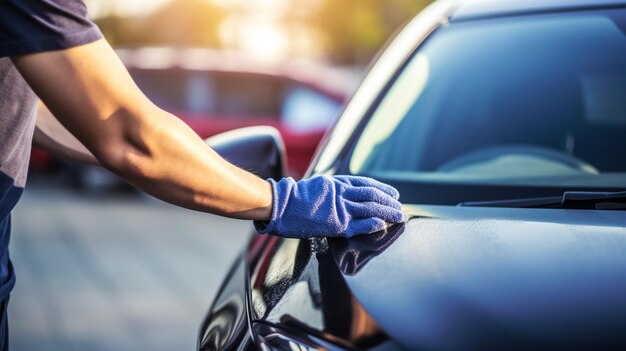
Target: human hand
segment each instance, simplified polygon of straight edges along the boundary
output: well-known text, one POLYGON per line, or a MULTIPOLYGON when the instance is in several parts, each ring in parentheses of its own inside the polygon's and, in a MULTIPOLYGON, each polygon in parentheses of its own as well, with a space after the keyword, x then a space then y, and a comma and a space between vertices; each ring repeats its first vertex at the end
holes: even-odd
POLYGON ((397 223, 406 220, 401 210, 401 204, 397 201, 399 194, 395 188, 370 178, 355 176, 317 176, 296 182, 293 178, 283 178, 278 182, 267 180, 272 183, 273 195, 272 216, 269 222, 255 221, 255 227, 260 233, 277 235, 282 237, 303 238, 328 236, 332 237, 341 236, 349 237, 376 232, 385 228, 386 222, 397 223))

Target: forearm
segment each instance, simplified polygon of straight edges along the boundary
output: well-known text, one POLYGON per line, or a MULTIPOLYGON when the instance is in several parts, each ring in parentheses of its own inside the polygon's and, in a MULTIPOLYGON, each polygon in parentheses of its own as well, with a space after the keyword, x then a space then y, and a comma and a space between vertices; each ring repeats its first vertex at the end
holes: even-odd
POLYGON ((33 139, 33 144, 38 147, 58 157, 95 165, 100 164, 97 160, 85 146, 60 124, 56 118, 43 105, 39 109, 37 116, 36 124, 33 139))
MULTIPOLYGON (((141 114, 150 116, 150 123, 141 124, 129 130, 125 136, 125 140, 116 144, 125 146, 101 160, 107 167, 141 189, 163 200, 192 209, 210 212, 235 218, 264 220, 270 217, 272 197, 270 184, 264 180, 229 163, 223 159, 209 147, 181 120, 153 106, 141 114)), ((120 112, 118 118, 123 119, 125 114, 130 112, 120 112)))
POLYGON ((226 162, 203 142, 189 127, 177 118, 156 107, 140 92, 115 54, 104 40, 62 51, 37 54, 11 58, 15 65, 29 84, 59 120, 96 158, 101 164, 124 178, 141 189, 159 198, 174 204, 193 209, 237 218, 266 220, 270 217, 272 197, 271 186, 265 181, 226 162))

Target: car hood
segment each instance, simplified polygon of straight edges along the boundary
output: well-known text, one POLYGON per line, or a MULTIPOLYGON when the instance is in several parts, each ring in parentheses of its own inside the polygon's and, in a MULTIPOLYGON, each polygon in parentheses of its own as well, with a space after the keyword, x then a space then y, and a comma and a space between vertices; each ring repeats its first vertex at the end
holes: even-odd
POLYGON ((358 238, 329 240, 332 253, 349 288, 365 309, 388 335, 411 349, 502 349, 538 347, 598 348, 626 342, 622 329, 626 322, 626 216, 625 212, 545 209, 478 208, 437 206, 406 206, 405 211, 409 218, 408 223, 390 227, 387 232, 358 238))

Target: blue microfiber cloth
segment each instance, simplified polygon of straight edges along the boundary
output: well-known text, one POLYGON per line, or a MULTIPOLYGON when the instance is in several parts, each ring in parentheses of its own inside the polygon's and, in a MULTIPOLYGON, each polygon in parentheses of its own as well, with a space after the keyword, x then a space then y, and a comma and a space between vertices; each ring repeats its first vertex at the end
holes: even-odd
POLYGON ((268 222, 255 221, 255 227, 259 233, 276 235, 284 237, 299 238, 322 237, 327 236, 334 237, 341 236, 348 237, 376 232, 385 228, 386 222, 397 223, 404 221, 404 216, 401 210, 401 205, 398 201, 399 194, 395 188, 367 177, 349 176, 317 176, 296 182, 293 178, 284 178, 277 182, 271 179, 267 180, 272 183, 273 193, 272 219, 268 222))

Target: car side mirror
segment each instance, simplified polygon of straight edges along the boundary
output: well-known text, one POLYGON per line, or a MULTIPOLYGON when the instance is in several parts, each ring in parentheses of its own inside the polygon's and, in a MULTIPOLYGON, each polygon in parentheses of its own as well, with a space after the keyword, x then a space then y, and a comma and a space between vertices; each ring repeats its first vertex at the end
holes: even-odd
POLYGON ((285 176, 286 155, 284 143, 277 129, 267 126, 254 126, 229 131, 216 135, 205 140, 205 142, 221 156, 225 159, 241 168, 251 172, 264 179, 271 178, 277 181, 285 176))

